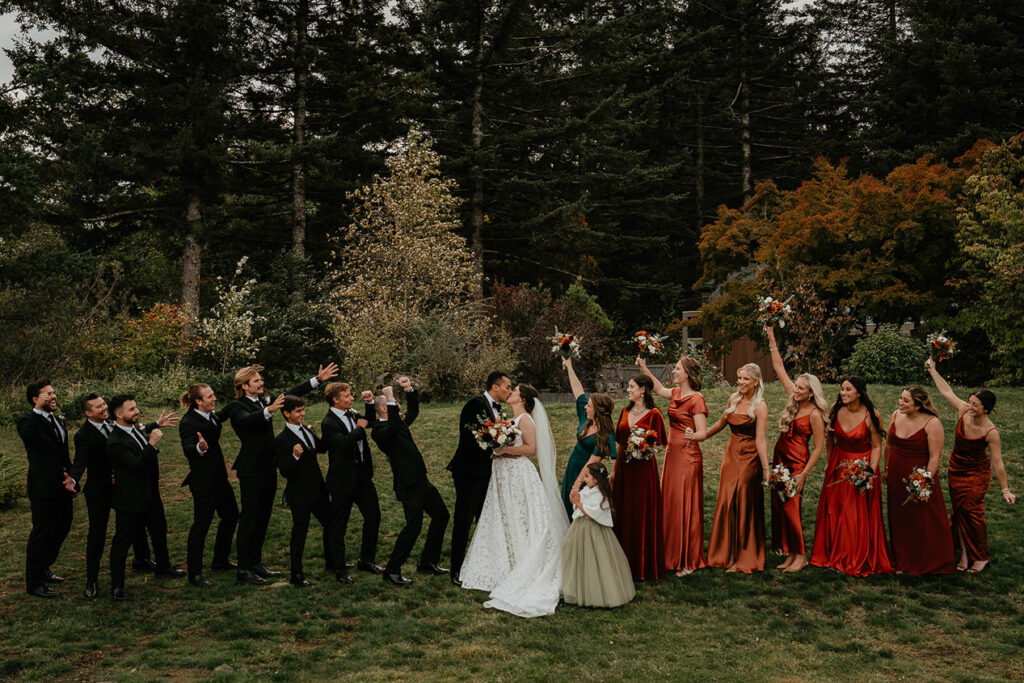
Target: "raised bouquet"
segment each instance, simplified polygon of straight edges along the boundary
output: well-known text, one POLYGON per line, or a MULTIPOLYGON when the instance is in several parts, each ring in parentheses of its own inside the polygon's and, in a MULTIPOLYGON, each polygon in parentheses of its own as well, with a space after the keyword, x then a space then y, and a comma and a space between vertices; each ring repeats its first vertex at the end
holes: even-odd
POLYGON ((957 353, 957 346, 955 342, 947 336, 946 331, 942 332, 929 334, 927 338, 926 344, 929 354, 934 354, 939 362, 947 360, 957 353))
POLYGON ((564 358, 580 358, 580 345, 578 339, 568 330, 560 333, 556 327, 555 333, 550 339, 552 346, 552 352, 559 355, 564 358))
POLYGON ((909 494, 903 505, 910 501, 919 502, 925 502, 929 500, 933 490, 933 478, 931 472, 922 467, 914 467, 904 481, 909 494))
POLYGON ((490 450, 491 457, 496 459, 502 457, 497 451, 515 442, 521 432, 510 420, 489 418, 482 414, 475 425, 471 424, 466 426, 473 434, 478 445, 481 449, 490 450))
POLYGON ((769 469, 769 478, 764 482, 764 486, 771 491, 775 491, 778 495, 781 501, 785 502, 798 494, 798 485, 796 480, 792 475, 790 470, 782 464, 776 464, 769 469))
POLYGON ((766 296, 758 298, 758 311, 757 320, 763 326, 772 326, 776 325, 781 328, 785 327, 786 320, 792 313, 792 308, 790 302, 793 297, 791 296, 784 301, 777 300, 770 296, 766 296))
POLYGON ((838 479, 829 486, 845 482, 852 484, 857 491, 865 492, 872 488, 872 480, 874 476, 874 472, 866 459, 860 459, 856 460, 842 462, 838 467, 838 479))
POLYGON ((639 357, 649 358, 664 353, 664 336, 651 333, 642 330, 635 333, 633 341, 639 357))
POLYGON ((648 429, 641 427, 633 427, 630 431, 630 435, 627 442, 626 457, 627 462, 631 460, 649 460, 656 457, 662 449, 660 443, 660 437, 657 431, 648 429))

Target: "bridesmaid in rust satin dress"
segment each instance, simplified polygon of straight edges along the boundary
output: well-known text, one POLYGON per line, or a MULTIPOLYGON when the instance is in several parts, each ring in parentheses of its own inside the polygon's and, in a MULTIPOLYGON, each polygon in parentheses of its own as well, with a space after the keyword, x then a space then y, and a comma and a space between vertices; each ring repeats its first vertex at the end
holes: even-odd
POLYGON ((797 495, 784 501, 775 491, 770 494, 773 551, 786 555, 786 560, 777 567, 791 573, 800 571, 808 564, 802 524, 802 495, 807 476, 820 458, 824 446, 826 430, 824 416, 828 409, 820 382, 815 375, 805 373, 798 375, 795 381, 791 380, 786 370, 772 327, 768 325, 765 330, 769 343, 769 349, 774 369, 789 399, 780 419, 780 435, 775 445, 772 465, 783 464, 797 481, 797 495), (813 452, 810 448, 813 436, 813 452))
POLYGON ((766 430, 768 410, 762 398, 763 390, 760 368, 755 364, 746 364, 737 371, 737 390, 730 398, 723 416, 703 435, 687 430, 686 437, 699 441, 714 435, 728 425, 731 433, 723 459, 717 501, 708 548, 708 565, 746 573, 763 571, 765 562, 764 496, 763 485, 768 473, 766 430))
POLYGON ((959 418, 956 427, 954 445, 948 463, 948 476, 952 513, 952 533, 954 546, 961 552, 956 566, 959 571, 978 572, 986 568, 990 560, 984 509, 984 503, 993 469, 1000 484, 1003 499, 1008 504, 1015 504, 1015 496, 1010 489, 1001 453, 1001 442, 999 433, 988 417, 995 405, 995 394, 984 389, 973 392, 967 402, 959 399, 938 372, 933 361, 928 359, 926 366, 939 391, 958 412, 959 418), (991 454, 991 461, 986 453, 987 449, 991 454))
POLYGON ((629 381, 627 391, 630 402, 622 411, 616 427, 617 450, 620 455, 615 462, 612 490, 613 506, 617 517, 613 529, 627 558, 634 580, 657 579, 664 577, 662 537, 662 493, 660 489, 657 458, 644 460, 630 458, 627 447, 632 427, 640 427, 657 432, 659 446, 667 442, 663 415, 655 406, 653 395, 653 384, 648 377, 642 375, 629 381))
POLYGON ((652 380, 656 394, 671 401, 668 408, 669 435, 662 476, 664 566, 681 577, 707 566, 704 545, 703 455, 699 443, 686 439, 686 429, 703 434, 706 430, 707 409, 704 398, 699 392, 702 385, 700 364, 692 358, 682 356, 671 371, 675 387, 668 389, 648 370, 644 359, 640 358, 636 361, 642 372, 652 380))
POLYGON ((922 387, 914 385, 904 389, 901 393, 898 409, 893 415, 889 426, 886 461, 887 504, 893 565, 897 572, 912 575, 949 574, 954 572, 954 554, 950 526, 938 473, 938 467, 944 443, 943 429, 928 395, 922 387), (917 466, 925 468, 932 474, 932 493, 927 501, 909 500, 905 480, 917 466))
POLYGON ((828 437, 829 456, 818 507, 813 551, 810 563, 815 566, 831 568, 852 576, 862 576, 893 573, 893 568, 886 544, 881 509, 881 492, 877 477, 873 478, 871 489, 859 492, 851 483, 840 480, 840 463, 862 459, 866 459, 873 471, 878 472, 882 435, 879 416, 867 394, 866 384, 862 377, 852 376, 841 382, 839 398, 831 409, 829 419, 833 432, 828 437))

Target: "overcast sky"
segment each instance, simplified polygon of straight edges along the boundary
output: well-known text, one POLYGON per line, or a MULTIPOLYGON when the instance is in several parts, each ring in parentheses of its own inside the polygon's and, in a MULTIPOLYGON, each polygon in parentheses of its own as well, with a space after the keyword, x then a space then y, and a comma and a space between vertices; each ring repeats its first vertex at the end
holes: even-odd
MULTIPOLYGON (((0 50, 10 48, 13 44, 13 39, 18 30, 14 14, 5 14, 0 16, 0 50)), ((8 81, 12 74, 10 61, 5 52, 0 52, 0 83, 4 83, 8 81)))

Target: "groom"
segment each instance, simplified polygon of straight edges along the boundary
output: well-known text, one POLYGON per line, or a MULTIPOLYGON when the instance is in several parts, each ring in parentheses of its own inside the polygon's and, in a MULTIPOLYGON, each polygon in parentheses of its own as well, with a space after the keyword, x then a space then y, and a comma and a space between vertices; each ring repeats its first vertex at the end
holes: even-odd
POLYGON ((496 371, 487 376, 485 392, 469 400, 464 406, 460 414, 458 447, 447 468, 452 474, 456 495, 451 546, 451 580, 456 585, 461 585, 459 575, 469 542, 470 528, 474 520, 478 520, 481 513, 491 474, 491 459, 489 450, 480 448, 472 431, 482 415, 488 418, 501 418, 500 403, 506 401, 512 392, 511 379, 503 372, 496 371))

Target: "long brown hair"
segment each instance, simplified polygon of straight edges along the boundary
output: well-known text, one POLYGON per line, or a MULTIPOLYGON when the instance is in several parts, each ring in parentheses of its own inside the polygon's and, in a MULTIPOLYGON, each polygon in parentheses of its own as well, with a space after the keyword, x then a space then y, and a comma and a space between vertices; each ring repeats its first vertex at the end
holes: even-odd
POLYGON ((594 418, 588 420, 578 434, 578 440, 582 440, 584 435, 592 425, 596 424, 597 429, 596 433, 598 437, 597 442, 599 457, 606 458, 610 456, 610 447, 607 435, 614 432, 611 415, 614 408, 614 401, 607 393, 592 393, 590 399, 594 408, 594 418))
POLYGON ((700 363, 694 358, 687 356, 681 356, 678 360, 682 365, 684 371, 687 377, 688 383, 690 387, 693 391, 698 392, 702 389, 702 380, 700 363))
MULTIPOLYGON (((653 396, 653 382, 650 377, 641 374, 630 379, 642 390, 642 402, 645 408, 652 409, 656 406, 653 396)), ((634 402, 630 401, 627 406, 627 411, 633 409, 634 402)))
POLYGON ((209 385, 204 383, 194 383, 180 396, 179 401, 182 409, 186 411, 193 407, 196 401, 200 399, 200 390, 209 387, 209 385))
POLYGON ((921 385, 910 385, 903 388, 903 390, 908 392, 920 412, 924 412, 938 418, 937 411, 933 404, 927 391, 921 385))
POLYGON ((596 481, 598 490, 601 492, 603 499, 601 504, 607 503, 609 511, 614 515, 614 509, 612 499, 611 485, 609 479, 608 471, 605 465, 601 462, 596 462, 587 464, 587 469, 596 481))

